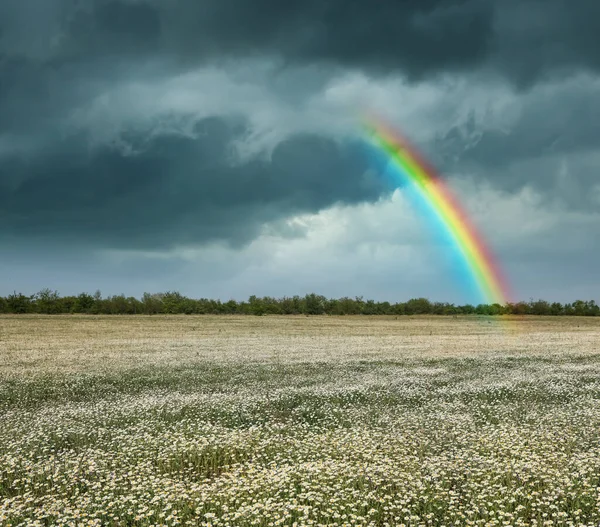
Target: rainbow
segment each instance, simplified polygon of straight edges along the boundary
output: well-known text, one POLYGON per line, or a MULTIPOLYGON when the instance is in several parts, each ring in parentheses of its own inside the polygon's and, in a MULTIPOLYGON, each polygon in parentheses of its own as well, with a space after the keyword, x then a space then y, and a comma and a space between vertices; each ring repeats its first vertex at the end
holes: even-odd
POLYGON ((484 303, 505 305, 509 303, 511 298, 507 281, 501 271, 498 263, 465 211, 443 180, 408 140, 404 136, 380 119, 371 116, 364 122, 371 142, 393 165, 414 188, 425 203, 429 212, 433 215, 457 249, 467 269, 467 273, 473 280, 482 298, 484 303))

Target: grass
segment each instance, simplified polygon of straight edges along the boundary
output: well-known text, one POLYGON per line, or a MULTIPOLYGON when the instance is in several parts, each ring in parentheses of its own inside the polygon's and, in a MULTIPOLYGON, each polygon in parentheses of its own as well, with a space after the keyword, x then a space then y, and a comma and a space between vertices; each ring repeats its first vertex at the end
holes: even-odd
POLYGON ((499 324, 473 318, 413 317, 166 317, 0 316, 0 525, 261 525, 412 525, 559 525, 598 526, 600 517, 600 319, 532 318, 499 324))

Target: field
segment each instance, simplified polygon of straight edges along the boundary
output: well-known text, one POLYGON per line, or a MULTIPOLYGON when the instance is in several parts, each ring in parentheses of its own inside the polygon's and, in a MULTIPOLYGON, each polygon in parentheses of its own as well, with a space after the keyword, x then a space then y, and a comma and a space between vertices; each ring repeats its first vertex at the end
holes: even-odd
POLYGON ((531 318, 498 324, 485 319, 430 317, 185 317, 1 316, 0 325, 0 525, 209 525, 216 526, 339 525, 421 526, 436 525, 583 525, 597 527, 600 522, 600 318, 531 318))

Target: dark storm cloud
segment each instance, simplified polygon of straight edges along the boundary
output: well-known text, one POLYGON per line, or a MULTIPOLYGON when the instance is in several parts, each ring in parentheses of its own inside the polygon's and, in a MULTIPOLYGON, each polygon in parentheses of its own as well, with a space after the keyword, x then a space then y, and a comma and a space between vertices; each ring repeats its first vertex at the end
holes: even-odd
POLYGON ((236 0, 207 2, 178 2, 179 9, 166 12, 164 29, 169 48, 181 56, 189 56, 197 53, 242 55, 267 53, 281 57, 285 60, 304 62, 322 61, 371 70, 398 70, 412 76, 419 76, 443 68, 457 69, 468 68, 481 61, 488 51, 493 19, 491 6, 475 1, 464 2, 429 0, 368 2, 340 0, 331 2, 296 0, 281 2, 270 0, 247 2, 236 0))
POLYGON ((600 71, 600 3, 595 0, 582 0, 575 2, 564 0, 510 0, 496 2, 495 33, 492 57, 492 66, 507 74, 521 85, 528 85, 554 72, 560 75, 572 73, 579 70, 600 71))
POLYGON ((574 206, 597 206, 596 195, 586 192, 598 184, 598 175, 595 163, 590 163, 589 157, 597 151, 600 134, 600 100, 597 95, 598 84, 585 77, 565 85, 534 91, 519 102, 518 115, 506 130, 486 128, 486 123, 478 122, 474 117, 440 135, 430 148, 439 166, 448 172, 484 174, 498 185, 513 191, 528 183, 546 194, 571 201, 574 206), (557 186, 569 186, 568 192, 557 186))
POLYGON ((386 0, 375 2, 356 0, 290 0, 283 2, 276 0, 203 0, 174 0, 167 2, 155 0, 104 0, 76 2, 69 0, 47 0, 34 9, 25 2, 8 3, 0 8, 1 48, 6 54, 43 57, 58 64, 108 57, 115 61, 135 57, 141 60, 161 55, 183 65, 225 57, 270 56, 297 63, 324 62, 376 72, 404 73, 409 77, 418 78, 444 71, 467 71, 481 67, 497 71, 520 84, 527 84, 553 71, 600 68, 600 4, 594 0, 579 0, 575 3, 562 0, 386 0))
POLYGON ((594 0, 580 0, 576 4, 563 0, 388 0, 374 2, 355 0, 292 0, 285 2, 274 0, 214 0, 202 2, 180 0, 172 4, 162 4, 160 18, 165 50, 179 57, 199 57, 229 55, 270 54, 291 62, 322 62, 361 69, 374 73, 401 73, 415 80, 447 71, 469 71, 481 68, 498 72, 520 85, 526 85, 556 70, 560 72, 581 69, 600 70, 600 4, 594 0))
POLYGON ((296 135, 280 143, 274 150, 269 160, 254 159, 240 164, 235 162, 231 146, 233 140, 242 138, 246 131, 244 124, 212 118, 197 122, 193 138, 169 133, 147 138, 133 132, 121 138, 121 146, 88 149, 84 139, 71 137, 32 158, 14 156, 0 164, 0 210, 1 236, 37 241, 69 242, 97 247, 146 248, 163 248, 224 238, 234 244, 244 243, 255 237, 264 222, 278 220, 296 212, 316 211, 339 201, 352 202, 374 199, 384 190, 377 181, 368 178, 366 161, 356 148, 313 135, 296 135), (122 149, 125 141, 134 152, 122 149))
MULTIPOLYGON (((367 161, 360 150, 314 135, 293 136, 275 147, 271 161, 252 159, 237 165, 231 162, 231 143, 246 137, 248 123, 236 124, 217 118, 199 123, 194 137, 143 130, 121 134, 119 144, 90 146, 102 115, 93 112, 79 121, 77 131, 61 123, 76 110, 85 114, 95 100, 125 82, 169 79, 182 72, 226 58, 277 58, 285 65, 353 67, 370 72, 399 74, 415 80, 445 72, 495 72, 525 86, 553 72, 599 69, 600 2, 579 0, 575 8, 564 0, 384 0, 377 2, 350 0, 202 0, 82 0, 34 0, 0 3, 0 237, 27 240, 58 240, 107 247, 161 247, 223 239, 239 244, 254 237, 264 222, 278 220, 296 212, 315 211, 337 202, 357 202, 374 198, 384 190, 364 176, 367 161)), ((599 120, 584 105, 594 97, 586 93, 582 99, 570 100, 557 112, 551 103, 528 112, 507 136, 487 132, 474 149, 459 154, 460 162, 498 168, 507 150, 514 160, 538 156, 555 144, 571 150, 592 145, 599 120), (584 125, 565 134, 564 124, 573 118, 572 107, 584 125)), ((293 101, 302 99, 305 87, 290 74, 276 89, 293 101)), ((318 87, 325 81, 312 77, 318 87)))

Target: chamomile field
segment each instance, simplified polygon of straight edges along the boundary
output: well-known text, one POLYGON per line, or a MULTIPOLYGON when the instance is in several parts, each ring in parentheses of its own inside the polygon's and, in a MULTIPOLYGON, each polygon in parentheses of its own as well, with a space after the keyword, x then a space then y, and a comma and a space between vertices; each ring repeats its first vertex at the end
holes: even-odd
POLYGON ((527 318, 499 323, 477 318, 360 317, 2 316, 0 322, 0 524, 4 526, 30 525, 115 526, 186 525, 237 526, 320 525, 343 526, 557 525, 597 526, 600 522, 600 318, 527 318))

